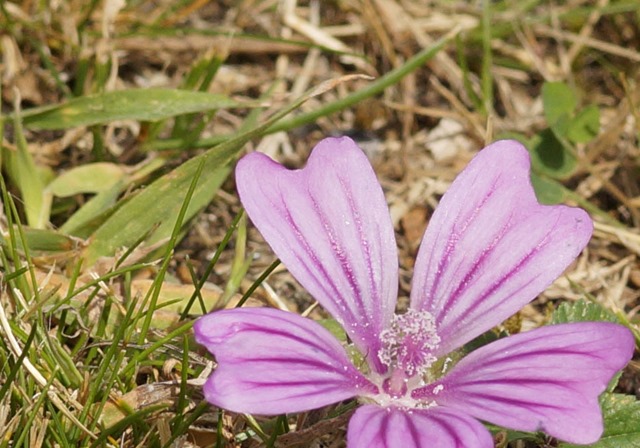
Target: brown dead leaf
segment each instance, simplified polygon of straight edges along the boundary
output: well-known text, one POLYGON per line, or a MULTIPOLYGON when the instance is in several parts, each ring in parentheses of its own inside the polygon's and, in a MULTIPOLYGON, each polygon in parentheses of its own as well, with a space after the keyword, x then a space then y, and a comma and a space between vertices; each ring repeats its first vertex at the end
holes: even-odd
POLYGON ((412 247, 417 247, 421 240, 427 225, 427 210, 423 207, 415 207, 405 214, 401 219, 400 223, 406 238, 412 247))

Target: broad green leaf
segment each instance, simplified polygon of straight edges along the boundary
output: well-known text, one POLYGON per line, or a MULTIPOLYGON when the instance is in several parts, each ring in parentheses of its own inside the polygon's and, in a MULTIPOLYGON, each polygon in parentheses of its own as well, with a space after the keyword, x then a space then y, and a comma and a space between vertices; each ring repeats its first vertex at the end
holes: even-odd
POLYGON ((600 129, 600 115, 598 107, 595 105, 590 105, 583 109, 570 121, 566 135, 568 139, 575 143, 586 143, 592 140, 597 136, 600 129))
MULTIPOLYGON (((198 212, 211 202, 215 196, 219 187, 227 177, 231 169, 227 164, 209 171, 206 175, 203 173, 202 178, 199 182, 189 204, 184 221, 185 224, 198 212)), ((150 243, 158 242, 166 238, 171 235, 179 209, 178 207, 175 212, 169 215, 169 219, 164 219, 149 239, 150 243)), ((182 173, 189 172, 186 168, 182 173)), ((191 175, 188 179, 191 180, 191 175)))
POLYGON ((175 221, 202 156, 206 156, 204 173, 199 180, 184 220, 187 221, 212 200, 218 188, 229 172, 226 154, 213 152, 192 159, 156 181, 133 197, 111 215, 94 233, 84 255, 90 264, 102 255, 112 255, 119 247, 128 247, 153 228, 157 227, 150 238, 150 242, 156 242, 166 239, 171 235, 175 221))
POLYGON ((563 114, 553 123, 551 123, 549 127, 557 137, 560 140, 567 137, 567 133, 568 133, 572 118, 569 114, 563 114))
POLYGON ((531 174, 531 182, 538 200, 541 204, 554 205, 562 203, 566 200, 567 196, 564 186, 553 180, 542 177, 533 172, 531 174))
POLYGON ((572 115, 577 105, 577 100, 575 95, 571 88, 562 82, 546 82, 542 88, 542 93, 544 112, 548 125, 552 127, 563 115, 568 117, 572 115))
POLYGON ((113 255, 118 248, 129 247, 149 232, 153 231, 149 239, 152 243, 168 239, 172 233, 177 217, 193 179, 202 162, 203 169, 185 216, 185 223, 213 199, 220 184, 225 180, 230 168, 227 165, 231 159, 251 137, 266 126, 262 125, 238 137, 220 145, 188 161, 161 177, 132 197, 112 214, 94 233, 83 255, 88 263, 93 263, 98 257, 113 255))
POLYGON ((531 139, 528 148, 530 152, 533 168, 538 172, 554 178, 563 179, 571 176, 575 171, 577 167, 577 159, 559 139, 551 129, 545 129, 531 139))
POLYGON ((74 98, 62 104, 28 110, 23 113, 24 126, 33 129, 62 129, 99 124, 120 120, 154 121, 188 113, 200 112, 223 108, 242 107, 250 107, 252 103, 241 103, 230 99, 223 95, 174 89, 158 88, 123 90, 74 98))
MULTIPOLYGON (((519 133, 504 133, 499 136, 503 138, 513 138, 524 144, 529 151, 533 170, 541 175, 557 179, 564 179, 573 175, 577 168, 577 160, 570 146, 566 141, 565 135, 568 131, 570 122, 570 116, 575 106, 575 97, 571 100, 562 100, 562 96, 573 95, 563 83, 546 83, 543 87, 543 97, 545 97, 545 115, 547 111, 547 102, 550 102, 551 116, 546 117, 550 127, 542 130, 530 139, 519 133), (559 105, 554 106, 553 101, 570 101, 571 109, 562 110, 559 105)), ((543 189, 551 190, 550 185, 544 185, 539 181, 537 194, 546 193, 551 193, 545 197, 543 202, 550 203, 559 198, 559 192, 543 191, 543 189)))
POLYGON ((558 446, 562 448, 629 448, 640 447, 640 402, 634 396, 619 394, 610 394, 608 393, 601 396, 601 403, 605 426, 603 435, 599 441, 593 444, 585 446, 562 443, 558 446))
POLYGON ((115 185, 119 183, 125 175, 125 171, 121 166, 111 163, 102 162, 83 165, 73 168, 63 173, 52 181, 47 187, 56 197, 66 197, 83 193, 97 193, 109 190, 115 185))
POLYGON ((600 321, 615 322, 619 322, 618 318, 611 312, 599 304, 594 302, 590 302, 585 300, 579 300, 572 303, 566 302, 562 303, 553 313, 551 319, 551 323, 555 324, 577 322, 595 322, 600 321))
MULTIPOLYGON (((52 197, 45 193, 43 177, 47 172, 39 169, 29 151, 22 127, 22 117, 14 114, 14 124, 16 144, 15 152, 4 146, 0 148, 6 171, 11 180, 17 187, 20 192, 28 226, 35 228, 44 228, 49 221, 52 197)), ((4 121, 0 121, 0 126, 4 127, 4 121)))
POLYGON ((125 187, 125 182, 118 182, 110 187, 108 190, 101 191, 88 201, 71 216, 59 229, 63 232, 81 238, 86 238, 98 228, 107 217, 108 212, 116 203, 119 196, 125 187))
POLYGON ((62 232, 82 238, 87 238, 101 225, 114 210, 113 209, 119 195, 133 184, 140 182, 150 174, 165 165, 165 161, 161 158, 157 157, 151 160, 147 163, 142 164, 136 171, 122 177, 115 183, 108 188, 99 192, 72 215, 60 228, 62 232))
MULTIPOLYGON (((36 229, 22 226, 22 229, 24 233, 26 244, 30 252, 63 252, 75 249, 76 245, 72 238, 55 231, 46 229, 36 229)), ((10 241, 4 238, 0 232, 0 243, 3 245, 9 245, 10 241)), ((18 239, 17 244, 19 250, 24 251, 23 243, 18 239)))

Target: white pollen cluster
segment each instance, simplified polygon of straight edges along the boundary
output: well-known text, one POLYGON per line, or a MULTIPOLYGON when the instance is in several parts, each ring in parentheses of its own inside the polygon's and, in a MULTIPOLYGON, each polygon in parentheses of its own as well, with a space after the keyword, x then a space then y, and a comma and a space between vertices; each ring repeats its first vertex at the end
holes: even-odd
POLYGON ((405 314, 395 315, 390 326, 382 332, 380 336, 382 347, 378 353, 378 359, 392 370, 401 369, 410 377, 424 373, 437 359, 431 352, 438 347, 440 339, 437 334, 433 316, 428 312, 409 309, 405 314))

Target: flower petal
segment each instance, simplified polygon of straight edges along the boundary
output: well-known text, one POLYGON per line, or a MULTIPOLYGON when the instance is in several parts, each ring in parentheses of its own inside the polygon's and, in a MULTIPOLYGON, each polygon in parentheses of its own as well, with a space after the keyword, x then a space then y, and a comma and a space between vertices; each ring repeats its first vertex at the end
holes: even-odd
POLYGON ((347 444, 348 448, 434 448, 490 448, 494 446, 492 438, 487 429, 478 421, 462 413, 441 407, 435 407, 427 410, 387 408, 371 405, 367 405, 358 409, 352 417, 348 427, 347 444))
POLYGON ((274 251, 295 277, 340 323, 358 348, 365 353, 376 370, 384 371, 377 358, 380 332, 393 315, 396 300, 398 267, 396 243, 390 216, 381 188, 365 155, 350 138, 326 138, 315 147, 304 169, 291 171, 260 153, 249 154, 240 161, 236 170, 236 181, 241 200, 249 216, 274 251))
POLYGON ((504 320, 534 298, 564 271, 586 245, 592 233, 593 224, 587 213, 581 209, 562 206, 543 206, 538 203, 529 180, 530 159, 527 150, 516 141, 498 141, 481 151, 458 177, 443 197, 428 226, 416 262, 411 299, 411 308, 430 312, 436 319, 436 326, 442 341, 437 354, 446 354, 481 334, 504 320))
POLYGON ((194 328, 196 340, 215 355, 218 366, 204 386, 205 399, 217 406, 235 412, 271 415, 309 410, 350 398, 369 388, 376 390, 353 365, 338 340, 320 324, 292 313, 266 308, 245 308, 215 312, 198 319, 194 328))
POLYGON ((621 325, 599 322, 588 322, 548 326, 499 340, 473 352, 463 359, 436 385, 414 391, 414 398, 433 398, 440 404, 501 426, 524 431, 543 431, 564 441, 580 444, 589 444, 598 440, 604 430, 598 399, 616 372, 623 368, 633 355, 634 339, 630 331, 621 325))

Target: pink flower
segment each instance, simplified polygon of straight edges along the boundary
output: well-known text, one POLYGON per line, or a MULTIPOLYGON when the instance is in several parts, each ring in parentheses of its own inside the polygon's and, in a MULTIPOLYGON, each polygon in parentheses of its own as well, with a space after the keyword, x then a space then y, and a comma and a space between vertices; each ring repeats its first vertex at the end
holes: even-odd
POLYGON ((203 388, 208 402, 234 412, 271 415, 304 411, 355 397, 361 404, 348 425, 348 447, 474 447, 493 447, 491 435, 479 420, 522 431, 542 431, 571 443, 586 444, 598 441, 604 429, 598 399, 615 373, 630 360, 635 346, 631 332, 623 326, 600 322, 553 325, 505 338, 479 348, 458 361, 448 355, 512 315, 546 288, 579 254, 592 235, 592 221, 582 209, 539 205, 530 184, 528 152, 516 141, 499 141, 482 150, 452 184, 429 223, 416 262, 409 311, 396 315, 398 261, 394 232, 383 194, 368 160, 351 139, 329 137, 318 144, 304 169, 290 171, 258 152, 241 159, 236 171, 239 194, 250 218, 292 274, 343 327, 362 359, 357 368, 343 346, 320 324, 292 313, 264 308, 224 310, 204 316, 195 323, 196 339, 214 354, 219 365, 203 388))

